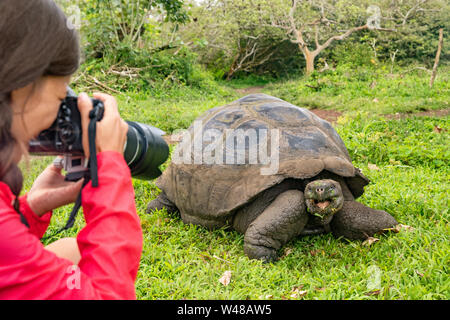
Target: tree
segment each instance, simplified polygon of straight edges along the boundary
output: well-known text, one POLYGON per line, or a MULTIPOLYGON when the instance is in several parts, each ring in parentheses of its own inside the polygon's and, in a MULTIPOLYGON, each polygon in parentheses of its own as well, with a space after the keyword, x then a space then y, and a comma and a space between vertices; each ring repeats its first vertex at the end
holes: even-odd
POLYGON ((315 58, 336 41, 341 41, 347 38, 353 33, 365 30, 396 31, 396 26, 405 26, 408 20, 418 12, 425 10, 424 6, 429 0, 379 1, 376 6, 367 1, 331 0, 267 0, 262 8, 261 16, 269 15, 272 27, 282 30, 291 42, 295 43, 306 59, 306 73, 309 74, 315 70, 315 58), (381 21, 391 27, 381 27, 381 21))
POLYGON ((239 72, 252 72, 259 66, 267 62, 275 53, 274 48, 282 39, 276 35, 275 30, 259 23, 258 12, 251 1, 235 0, 209 0, 193 6, 191 22, 180 29, 184 42, 192 47, 199 55, 200 60, 211 69, 215 70, 216 76, 222 77, 229 80, 239 72))
MULTIPOLYGON (((431 0, 423 3, 416 0, 405 0, 401 1, 397 0, 392 2, 392 6, 391 10, 383 10, 382 23, 396 23, 395 28, 397 32, 381 32, 371 34, 367 33, 367 37, 373 41, 373 49, 377 54, 379 58, 387 60, 396 52, 395 57, 396 61, 407 64, 419 62, 428 68, 432 68, 432 63, 436 53, 436 49, 438 45, 438 37, 439 29, 450 30, 450 2, 447 0, 431 0), (417 8, 414 12, 410 10, 418 5, 419 3, 421 8, 417 8)), ((442 60, 448 60, 450 56, 445 49, 442 53, 442 60)))
POLYGON ((183 5, 183 0, 111 0, 56 0, 64 9, 68 17, 70 22, 76 21, 76 28, 80 28, 89 54, 98 57, 104 56, 106 51, 114 52, 116 50, 126 47, 137 49, 145 45, 143 39, 148 31, 149 27, 170 23, 177 24, 185 23, 188 19, 188 15, 183 5))

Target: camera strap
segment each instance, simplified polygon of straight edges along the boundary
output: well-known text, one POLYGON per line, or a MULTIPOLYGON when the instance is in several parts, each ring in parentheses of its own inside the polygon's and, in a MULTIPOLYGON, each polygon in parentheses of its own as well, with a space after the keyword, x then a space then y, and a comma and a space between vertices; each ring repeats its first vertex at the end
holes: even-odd
MULTIPOLYGON (((95 108, 90 111, 89 116, 90 119, 88 127, 89 156, 89 171, 86 172, 84 176, 84 181, 81 189, 70 214, 65 226, 56 232, 53 236, 58 234, 73 227, 79 210, 82 204, 82 191, 89 181, 93 182, 92 183, 92 187, 98 187, 98 166, 97 162, 96 141, 96 130, 97 122, 101 120, 103 116, 103 111, 95 108)), ((42 238, 43 240, 48 239, 50 236, 42 238)))
POLYGON ((98 167, 97 163, 96 144, 96 130, 97 122, 100 121, 103 116, 103 114, 100 115, 99 109, 94 108, 90 111, 89 116, 90 120, 88 128, 89 152, 89 161, 90 175, 92 182, 92 187, 98 187, 98 171, 97 173, 98 167))
POLYGON ((41 240, 46 240, 50 238, 51 237, 55 236, 60 233, 73 227, 79 210, 81 208, 82 200, 82 191, 83 189, 87 184, 90 180, 89 174, 86 174, 84 178, 85 179, 83 183, 82 187, 75 202, 71 212, 65 226, 53 234, 42 238, 41 240))

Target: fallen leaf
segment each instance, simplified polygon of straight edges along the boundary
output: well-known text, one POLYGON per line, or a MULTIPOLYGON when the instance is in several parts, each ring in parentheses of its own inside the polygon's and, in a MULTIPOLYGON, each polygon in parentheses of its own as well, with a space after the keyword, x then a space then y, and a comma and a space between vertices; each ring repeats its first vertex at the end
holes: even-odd
POLYGON ((410 231, 414 231, 415 229, 414 227, 407 225, 399 224, 400 231, 401 230, 410 231))
POLYGON ((420 277, 424 277, 424 274, 416 270, 415 269, 415 273, 419 275, 420 277))
POLYGON ((391 231, 393 232, 398 233, 403 230, 406 231, 413 231, 414 229, 414 228, 408 225, 399 224, 391 228, 383 229, 383 230, 387 231, 391 231))
POLYGON ((219 282, 223 284, 224 286, 228 286, 231 280, 231 271, 227 270, 229 271, 225 271, 221 278, 220 277, 219 282))
POLYGON ((434 126, 433 131, 437 133, 441 133, 442 130, 443 129, 438 126, 434 126))
POLYGON ((378 295, 382 292, 381 291, 379 288, 378 290, 374 290, 367 293, 365 295, 369 296, 378 295))
POLYGON ((312 256, 316 256, 318 254, 322 252, 323 255, 325 253, 323 252, 325 251, 321 250, 317 249, 319 250, 311 250, 310 253, 312 256))
POLYGON ((307 293, 307 291, 305 290, 300 290, 302 289, 304 285, 303 284, 298 286, 293 287, 290 297, 295 299, 300 298, 306 295, 307 293))
POLYGON ((380 169, 377 165, 369 163, 368 162, 368 166, 369 170, 376 170, 376 171, 380 170, 380 169))
POLYGON ((366 246, 369 246, 376 242, 380 240, 380 239, 372 237, 368 237, 362 244, 366 246))
POLYGON ((209 254, 203 253, 201 254, 200 255, 201 259, 206 262, 206 261, 211 260, 213 259, 208 255, 209 254))
POLYGON ((283 254, 280 258, 281 259, 286 257, 292 253, 293 251, 293 249, 288 247, 286 249, 285 247, 283 254))
POLYGON ((215 255, 213 255, 213 258, 217 259, 224 262, 232 264, 231 263, 231 262, 221 258, 215 255))
POLYGON ((307 293, 307 291, 305 290, 301 290, 297 291, 291 294, 290 297, 296 299, 300 298, 306 295, 307 293))

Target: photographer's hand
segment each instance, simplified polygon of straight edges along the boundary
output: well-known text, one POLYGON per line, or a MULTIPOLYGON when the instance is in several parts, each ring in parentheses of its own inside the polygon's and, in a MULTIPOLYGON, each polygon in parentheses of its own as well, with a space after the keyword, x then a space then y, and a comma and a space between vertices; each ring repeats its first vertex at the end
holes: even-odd
MULTIPOLYGON (((94 93, 93 97, 103 102, 105 109, 103 119, 97 123, 96 136, 96 142, 97 152, 110 151, 116 151, 123 155, 128 129, 128 125, 120 116, 116 99, 112 96, 101 93, 94 93)), ((88 128, 89 122, 89 113, 93 107, 91 99, 87 95, 86 93, 81 93, 78 98, 78 107, 82 118, 83 136, 83 146, 86 157, 89 157, 88 128)))
POLYGON ((76 199, 81 189, 84 180, 83 179, 76 182, 69 182, 64 180, 65 178, 61 173, 61 169, 56 167, 52 163, 40 174, 33 184, 31 189, 27 195, 27 201, 29 206, 36 215, 41 216, 47 212, 68 204, 75 202, 76 199))

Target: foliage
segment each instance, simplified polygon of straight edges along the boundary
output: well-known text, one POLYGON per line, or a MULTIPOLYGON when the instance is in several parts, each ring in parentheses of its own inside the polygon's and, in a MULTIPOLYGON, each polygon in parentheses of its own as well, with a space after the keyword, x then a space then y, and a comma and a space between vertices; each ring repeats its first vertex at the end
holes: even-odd
POLYGON ((330 57, 330 61, 336 64, 342 64, 355 66, 363 66, 368 67, 372 66, 376 58, 374 55, 372 50, 368 44, 363 42, 352 41, 349 41, 336 45, 334 49, 328 56, 330 57))
MULTIPOLYGON (((414 59, 429 66, 437 47, 437 29, 443 27, 447 30, 449 26, 449 4, 442 0, 426 0, 380 1, 376 3, 377 10, 373 10, 373 2, 364 0, 356 1, 342 0, 338 1, 256 0, 246 3, 238 0, 202 1, 192 12, 194 19, 180 30, 181 35, 199 55, 200 60, 219 78, 228 74, 238 62, 255 46, 265 54, 256 58, 257 63, 253 63, 242 68, 246 73, 280 75, 299 73, 299 65, 303 67, 308 59, 336 57, 332 52, 341 46, 346 50, 355 47, 370 49, 372 56, 382 62, 388 61, 394 56, 399 61, 414 59), (363 26, 375 18, 380 30, 370 30, 363 26), (346 36, 345 31, 352 30, 359 27, 352 33, 346 36)), ((442 61, 448 60, 448 56, 444 54, 442 61)))
MULTIPOLYGON (((397 32, 393 33, 389 32, 374 34, 373 32, 367 33, 367 37, 371 39, 370 41, 375 41, 375 46, 379 59, 387 61, 396 50, 396 59, 405 65, 412 62, 417 61, 424 64, 430 69, 433 63, 437 48, 439 28, 444 28, 446 34, 450 29, 450 2, 443 0, 433 0, 431 1, 424 1, 423 10, 416 11, 414 15, 409 18, 408 22, 403 25, 397 26, 397 32)), ((443 61, 449 61, 450 56, 447 49, 445 56, 441 56, 443 61)), ((411 0, 404 2, 410 6, 416 2, 411 0)))
POLYGON ((272 29, 260 24, 260 17, 254 3, 247 3, 240 1, 218 0, 209 0, 193 6, 191 11, 192 21, 179 29, 184 42, 189 44, 199 55, 201 62, 211 70, 217 79, 226 78, 231 79, 237 73, 252 73, 260 66, 266 64, 271 57, 276 53, 278 44, 282 41, 272 29))
MULTIPOLYGON (((250 75, 278 78, 301 74, 306 64, 305 58, 294 38, 290 37, 283 28, 276 27, 286 25, 292 1, 282 0, 271 1, 257 0, 246 2, 239 0, 210 0, 206 1, 154 0, 74 1, 58 0, 65 8, 68 15, 73 15, 75 6, 79 11, 80 25, 86 62, 89 68, 83 70, 111 88, 118 90, 152 90, 156 87, 195 83, 210 83, 208 72, 216 79, 241 78, 250 75), (127 75, 121 79, 119 74, 131 75, 142 80, 131 84, 127 75), (207 76, 199 82, 199 75, 207 76)), ((328 49, 321 51, 315 62, 320 70, 327 61, 329 65, 347 64, 368 65, 373 58, 377 62, 403 65, 413 60, 427 67, 431 67, 437 44, 437 30, 441 27, 449 29, 449 4, 443 0, 418 0, 386 1, 377 2, 380 9, 382 29, 395 28, 395 32, 363 30, 353 34, 341 42, 332 41, 328 49), (408 13, 417 3, 421 5, 417 8, 408 13)), ((356 2, 347 0, 333 1, 324 0, 315 2, 301 1, 294 15, 296 27, 302 30, 304 40, 312 51, 317 34, 317 42, 322 46, 333 36, 338 35, 348 28, 366 23, 371 13, 368 9, 371 1, 361 0, 356 2)), ((444 48, 441 59, 443 65, 449 60, 448 51, 444 48)))
POLYGON ((76 78, 77 84, 82 83, 81 87, 105 89, 111 93, 123 90, 147 91, 164 90, 168 87, 188 85, 199 86, 203 85, 211 86, 210 77, 202 71, 203 67, 196 63, 196 55, 183 45, 175 35, 178 26, 189 20, 188 11, 181 0, 139 0, 125 1, 121 0, 107 1, 94 0, 69 2, 60 0, 71 20, 74 15, 79 15, 79 27, 82 38, 85 62, 76 78), (205 76, 202 80, 198 76, 205 76))
POLYGON ((119 0, 109 1, 92 0, 79 2, 79 5, 84 15, 87 25, 83 25, 82 34, 86 36, 87 52, 93 56, 98 57, 102 57, 108 54, 114 53, 117 48, 132 47, 135 49, 144 49, 146 37, 151 35, 151 30, 164 22, 183 23, 188 20, 188 16, 183 7, 183 2, 180 0, 133 0, 129 1, 119 0))
POLYGON ((116 50, 117 54, 114 59, 120 59, 118 63, 113 60, 106 57, 100 60, 95 59, 88 61, 83 65, 76 82, 85 85, 88 83, 95 86, 98 82, 106 84, 100 87, 117 93, 117 90, 134 91, 147 91, 152 92, 156 90, 169 90, 171 86, 203 86, 201 85, 211 86, 210 76, 202 71, 202 67, 196 63, 196 56, 192 52, 185 48, 181 48, 175 53, 159 52, 153 53, 137 50, 131 47, 124 46, 116 50))

